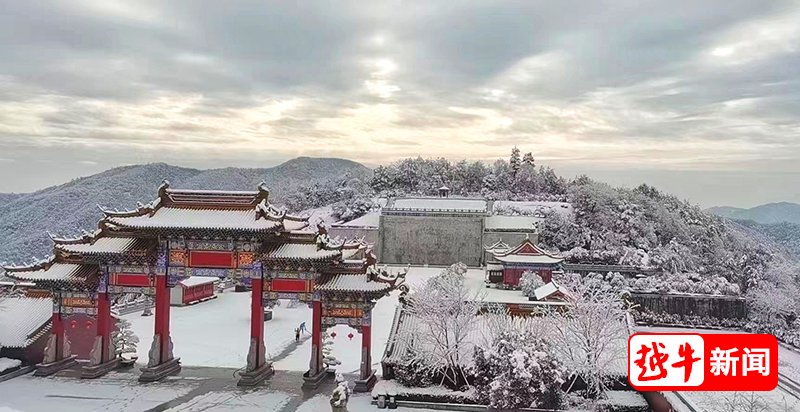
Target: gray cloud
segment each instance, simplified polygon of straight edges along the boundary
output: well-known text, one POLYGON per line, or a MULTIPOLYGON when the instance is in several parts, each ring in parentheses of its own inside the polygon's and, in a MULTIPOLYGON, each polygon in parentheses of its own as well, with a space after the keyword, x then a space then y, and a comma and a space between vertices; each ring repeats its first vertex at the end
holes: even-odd
MULTIPOLYGON (((594 171, 601 175, 625 168, 648 170, 653 181, 676 172, 718 174, 722 182, 729 172, 792 176, 800 171, 800 8, 795 1, 645 1, 624 5, 615 1, 580 1, 324 2, 230 1, 226 2, 89 0, 29 2, 0 0, 0 157, 20 162, 0 161, 0 173, 13 172, 28 158, 44 164, 64 163, 73 165, 33 169, 13 183, 0 182, 0 191, 30 190, 118 164, 157 160, 199 167, 216 167, 231 164, 267 165, 299 154, 349 157, 373 165, 402 156, 430 155, 489 160, 506 155, 507 146, 517 144, 566 172, 594 171)), ((756 201, 720 183, 717 200, 756 201)), ((772 189, 757 192, 760 200, 777 200, 784 194, 772 189)), ((694 197, 708 190, 686 189, 694 197)))

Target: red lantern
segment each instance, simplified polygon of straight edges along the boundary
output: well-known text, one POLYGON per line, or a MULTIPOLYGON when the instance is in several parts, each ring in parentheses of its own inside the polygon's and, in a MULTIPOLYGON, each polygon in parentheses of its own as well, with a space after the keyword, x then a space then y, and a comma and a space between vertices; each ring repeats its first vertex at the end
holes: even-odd
POLYGON ((78 323, 74 320, 73 319, 70 323, 70 327, 74 329, 75 327, 76 329, 77 324, 78 323))
POLYGON ((87 330, 92 328, 93 324, 91 321, 87 321, 85 324, 85 326, 87 330))
POLYGON ((352 340, 354 336, 355 335, 351 332, 347 335, 350 341, 351 340, 352 340))
POLYGON ((331 332, 330 336, 335 339, 336 335, 337 335, 335 331, 333 332, 331 332))

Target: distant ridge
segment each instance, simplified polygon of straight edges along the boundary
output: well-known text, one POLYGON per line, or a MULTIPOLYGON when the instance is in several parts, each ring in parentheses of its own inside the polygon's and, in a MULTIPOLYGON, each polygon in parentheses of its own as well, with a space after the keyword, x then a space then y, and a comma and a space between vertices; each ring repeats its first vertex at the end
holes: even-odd
POLYGON ((723 206, 721 207, 713 207, 706 210, 708 212, 728 219, 744 221, 751 221, 762 224, 770 224, 786 222, 791 223, 800 224, 800 204, 785 202, 779 202, 762 205, 747 209, 723 206))
POLYGON ((227 168, 204 170, 179 167, 161 163, 117 167, 98 174, 73 180, 64 184, 25 194, 0 194, 0 262, 28 260, 32 257, 42 258, 51 252, 52 244, 46 232, 68 235, 80 234, 81 230, 93 230, 101 216, 95 204, 110 208, 128 209, 136 207, 136 201, 149 202, 157 196, 156 189, 163 179, 168 179, 174 188, 230 190, 254 190, 259 182, 265 181, 270 189, 270 198, 279 205, 287 194, 295 192, 299 188, 347 174, 354 176, 363 176, 371 173, 370 169, 356 162, 344 159, 299 157, 271 168, 227 168))

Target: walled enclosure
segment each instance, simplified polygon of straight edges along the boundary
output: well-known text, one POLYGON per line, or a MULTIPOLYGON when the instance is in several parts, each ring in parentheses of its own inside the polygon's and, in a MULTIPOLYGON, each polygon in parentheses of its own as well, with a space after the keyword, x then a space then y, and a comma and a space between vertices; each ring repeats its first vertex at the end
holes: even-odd
POLYGON ((480 266, 484 250, 482 240, 484 216, 476 214, 471 216, 459 215, 418 216, 398 215, 381 215, 380 220, 380 262, 392 264, 450 265, 456 262, 461 262, 469 266, 480 266))

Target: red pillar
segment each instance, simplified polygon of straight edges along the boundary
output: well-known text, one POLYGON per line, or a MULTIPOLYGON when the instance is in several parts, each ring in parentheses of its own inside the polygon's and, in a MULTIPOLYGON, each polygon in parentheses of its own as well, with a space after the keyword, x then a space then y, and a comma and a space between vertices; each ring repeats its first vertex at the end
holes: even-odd
MULTIPOLYGON (((251 349, 254 361, 253 369, 257 369, 265 364, 264 341, 264 318, 263 295, 263 279, 255 277, 251 279, 251 329, 250 333, 252 349, 251 349)), ((248 364, 248 369, 252 366, 248 364)))
POLYGON ((310 366, 310 375, 313 376, 322 372, 322 308, 321 301, 317 300, 312 301, 313 314, 312 335, 312 350, 310 366))
POLYGON ((60 313, 56 312, 52 314, 52 332, 55 337, 55 357, 54 361, 60 360, 64 358, 63 353, 65 335, 65 331, 62 317, 60 313))
POLYGON ((160 346, 159 349, 159 363, 163 363, 173 358, 171 347, 170 330, 170 291, 167 285, 167 279, 165 275, 156 276, 155 293, 155 335, 159 337, 160 346))
POLYGON ((371 326, 362 326, 362 353, 360 373, 360 379, 365 380, 369 379, 372 374, 371 349, 371 326))
POLYGON ((107 293, 98 293, 97 310, 97 336, 101 339, 102 345, 101 362, 106 362, 110 360, 115 356, 110 351, 111 340, 112 320, 110 306, 110 301, 107 293))

